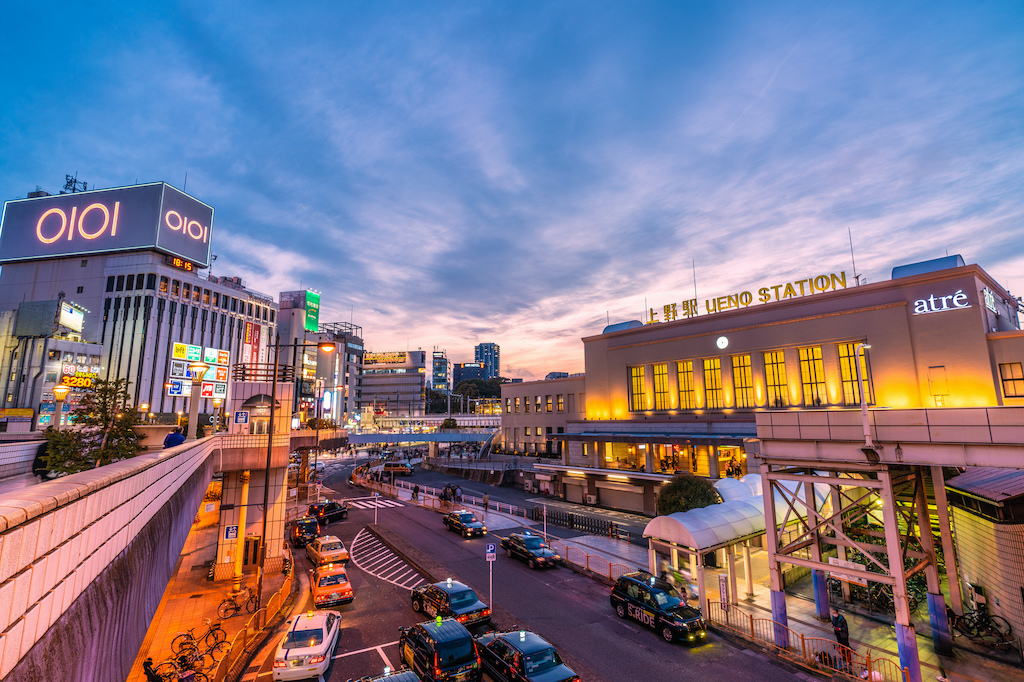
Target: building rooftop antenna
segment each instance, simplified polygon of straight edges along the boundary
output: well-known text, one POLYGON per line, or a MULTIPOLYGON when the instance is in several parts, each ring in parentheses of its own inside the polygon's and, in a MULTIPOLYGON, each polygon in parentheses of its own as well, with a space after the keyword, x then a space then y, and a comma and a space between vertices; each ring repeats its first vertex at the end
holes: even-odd
POLYGON ((848 225, 848 232, 850 244, 852 267, 853 265, 853 275, 855 279, 858 286, 861 284, 860 280, 861 276, 857 272, 854 255, 854 251, 852 237, 852 230, 848 225))
POLYGON ((64 188, 59 194, 74 193, 80 191, 87 191, 87 183, 83 181, 79 182, 77 179, 77 170, 74 176, 66 174, 66 183, 64 188))

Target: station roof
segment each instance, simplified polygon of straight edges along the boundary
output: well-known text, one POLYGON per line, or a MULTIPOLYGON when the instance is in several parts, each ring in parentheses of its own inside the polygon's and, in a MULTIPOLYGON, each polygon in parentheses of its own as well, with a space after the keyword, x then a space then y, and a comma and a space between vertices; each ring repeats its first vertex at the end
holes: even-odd
POLYGON ((968 467, 965 472, 946 481, 946 487, 976 497, 997 503, 1001 503, 1024 495, 1024 470, 990 467, 968 467))
POLYGON ((737 433, 738 434, 679 433, 597 432, 568 433, 549 436, 553 440, 559 440, 589 442, 609 442, 639 444, 648 443, 690 445, 742 445, 746 439, 756 438, 756 428, 752 422, 749 434, 737 433))

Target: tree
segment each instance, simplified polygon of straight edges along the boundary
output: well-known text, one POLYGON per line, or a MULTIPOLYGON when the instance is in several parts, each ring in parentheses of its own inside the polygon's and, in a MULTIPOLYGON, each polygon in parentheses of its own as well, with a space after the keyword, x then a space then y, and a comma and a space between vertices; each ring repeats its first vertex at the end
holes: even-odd
POLYGON ((307 420, 306 425, 308 429, 314 430, 318 428, 321 430, 333 430, 337 428, 336 420, 312 417, 307 420))
POLYGON ((657 508, 659 516, 708 506, 722 501, 713 485, 709 480, 688 474, 675 476, 668 484, 664 486, 657 498, 657 508))
POLYGON ((444 430, 453 430, 458 428, 458 425, 456 419, 452 417, 448 417, 441 423, 440 428, 444 430))
POLYGON ((140 450, 139 437, 132 428, 139 422, 139 412, 130 402, 127 379, 117 379, 112 381, 97 380, 92 387, 85 390, 77 407, 70 414, 74 427, 62 430, 48 429, 46 435, 48 444, 46 460, 51 471, 61 476, 86 470, 135 456, 140 450))

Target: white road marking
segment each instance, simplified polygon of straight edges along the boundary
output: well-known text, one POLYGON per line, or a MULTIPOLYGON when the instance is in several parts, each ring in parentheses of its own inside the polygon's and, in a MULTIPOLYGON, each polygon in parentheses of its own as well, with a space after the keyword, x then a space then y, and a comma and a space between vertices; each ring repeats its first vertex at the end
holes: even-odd
MULTIPOLYGON (((361 551, 354 551, 350 553, 350 560, 356 567, 372 576, 403 589, 408 589, 408 582, 411 578, 406 578, 402 581, 384 577, 383 575, 393 576, 400 571, 402 566, 412 569, 418 580, 417 584, 423 582, 422 576, 397 555, 388 550, 388 555, 366 563, 366 557, 356 557, 361 551), (396 563, 399 565, 397 569, 391 570, 396 563)), ((364 527, 357 534, 351 544, 351 548, 362 547, 368 544, 372 547, 374 540, 366 539, 373 537, 364 527)))
POLYGON ((399 641, 397 640, 392 642, 365 648, 360 650, 348 652, 341 654, 336 654, 333 659, 337 659, 357 654, 359 654, 375 650, 379 652, 387 663, 387 659, 381 651, 383 647, 398 645, 399 641))

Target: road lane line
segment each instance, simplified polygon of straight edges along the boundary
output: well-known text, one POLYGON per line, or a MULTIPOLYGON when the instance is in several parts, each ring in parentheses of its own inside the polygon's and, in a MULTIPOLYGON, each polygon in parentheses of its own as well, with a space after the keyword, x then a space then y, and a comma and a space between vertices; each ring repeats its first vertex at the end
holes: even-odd
POLYGON ((396 641, 374 646, 368 647, 360 650, 348 652, 341 654, 336 654, 331 658, 336 659, 358 654, 364 653, 375 650, 379 651, 384 647, 398 645, 400 641, 396 640, 396 641))

